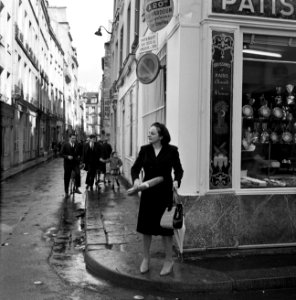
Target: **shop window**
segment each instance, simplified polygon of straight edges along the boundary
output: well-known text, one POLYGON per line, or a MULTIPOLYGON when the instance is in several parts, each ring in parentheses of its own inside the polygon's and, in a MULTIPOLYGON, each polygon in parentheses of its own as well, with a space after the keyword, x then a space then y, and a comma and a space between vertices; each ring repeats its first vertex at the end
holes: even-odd
POLYGON ((296 38, 279 37, 273 36, 245 34, 243 48, 243 77, 242 118, 242 139, 241 162, 241 188, 267 188, 296 187, 296 64, 296 38))

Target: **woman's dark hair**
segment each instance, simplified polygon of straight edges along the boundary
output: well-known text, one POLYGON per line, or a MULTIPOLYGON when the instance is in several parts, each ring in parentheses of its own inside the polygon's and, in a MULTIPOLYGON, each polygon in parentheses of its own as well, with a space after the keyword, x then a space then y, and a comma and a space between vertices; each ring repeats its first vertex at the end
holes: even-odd
POLYGON ((160 136, 162 137, 161 142, 162 145, 168 145, 170 143, 171 139, 169 132, 167 128, 164 124, 157 122, 153 123, 151 126, 152 128, 152 126, 156 127, 159 135, 160 136))

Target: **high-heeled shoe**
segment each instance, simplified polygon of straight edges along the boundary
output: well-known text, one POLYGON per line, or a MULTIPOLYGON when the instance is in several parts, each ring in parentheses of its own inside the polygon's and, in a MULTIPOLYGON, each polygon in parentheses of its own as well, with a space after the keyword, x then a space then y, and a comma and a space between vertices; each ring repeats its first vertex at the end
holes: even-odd
POLYGON ((141 264, 140 268, 140 272, 143 274, 148 272, 149 270, 149 259, 146 259, 144 258, 141 264))
POLYGON ((171 273, 173 269, 174 262, 172 261, 165 261, 160 273, 160 276, 165 276, 171 273))

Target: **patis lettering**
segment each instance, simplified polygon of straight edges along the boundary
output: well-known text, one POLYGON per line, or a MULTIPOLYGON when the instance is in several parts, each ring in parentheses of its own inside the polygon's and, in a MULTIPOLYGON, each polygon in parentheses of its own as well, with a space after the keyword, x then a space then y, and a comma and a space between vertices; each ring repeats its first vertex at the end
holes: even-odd
POLYGON ((218 13, 223 13, 244 15, 277 18, 296 19, 296 2, 292 0, 212 0, 212 11, 218 13))

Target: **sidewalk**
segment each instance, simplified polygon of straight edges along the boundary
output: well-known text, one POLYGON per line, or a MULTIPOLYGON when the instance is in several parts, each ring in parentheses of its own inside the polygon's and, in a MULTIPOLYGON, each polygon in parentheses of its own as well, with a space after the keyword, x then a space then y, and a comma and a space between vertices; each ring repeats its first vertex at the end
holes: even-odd
POLYGON ((99 191, 86 191, 86 242, 85 259, 87 269, 94 275, 111 281, 119 285, 141 289, 155 290, 177 294, 182 293, 199 292, 238 291, 254 289, 288 288, 296 286, 296 254, 263 255, 257 256, 212 258, 198 257, 194 259, 186 259, 181 263, 176 256, 173 272, 169 275, 162 278, 159 274, 163 261, 163 249, 160 237, 154 237, 152 241, 150 271, 143 275, 138 271, 142 258, 141 254, 142 246, 141 236, 135 232, 139 200, 138 196, 126 196, 126 188, 122 186, 114 191, 108 185, 99 191))
POLYGON ((7 170, 1 172, 1 176, 0 181, 3 181, 11 177, 27 170, 34 167, 51 159, 52 159, 52 154, 48 154, 48 155, 36 158, 26 162, 14 167, 12 167, 7 170))

